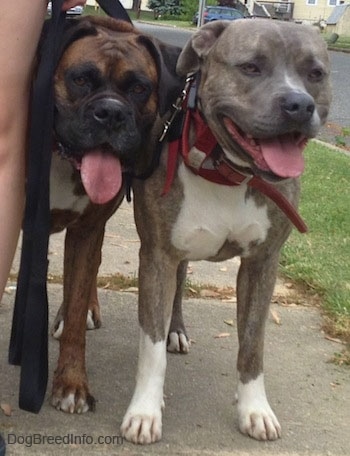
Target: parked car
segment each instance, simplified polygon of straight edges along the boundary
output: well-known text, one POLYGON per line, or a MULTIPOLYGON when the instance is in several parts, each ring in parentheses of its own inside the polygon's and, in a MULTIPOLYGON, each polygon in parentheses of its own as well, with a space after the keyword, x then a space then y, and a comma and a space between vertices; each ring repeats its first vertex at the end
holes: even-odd
MULTIPOLYGON (((65 13, 69 16, 77 16, 82 14, 84 10, 84 7, 82 6, 76 6, 71 8, 65 13)), ((52 14, 52 2, 49 2, 47 8, 47 14, 50 15, 52 14)))
MULTIPOLYGON (((217 20, 233 20, 240 19, 245 17, 243 13, 238 10, 234 8, 218 6, 207 6, 204 10, 204 23, 211 22, 217 20)), ((194 16, 192 22, 193 24, 197 25, 198 21, 199 11, 194 16)))

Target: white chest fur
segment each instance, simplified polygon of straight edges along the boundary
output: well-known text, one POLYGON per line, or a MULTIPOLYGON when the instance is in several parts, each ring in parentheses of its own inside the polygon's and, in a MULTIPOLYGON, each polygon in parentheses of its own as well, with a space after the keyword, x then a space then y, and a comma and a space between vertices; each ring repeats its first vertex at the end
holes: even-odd
POLYGON ((87 195, 74 195, 74 188, 75 184, 72 178, 72 166, 68 161, 63 159, 54 153, 52 159, 50 175, 50 208, 53 209, 70 210, 75 212, 82 213, 88 204, 89 203, 89 199, 87 195))
POLYGON ((175 247, 187 252, 187 258, 191 260, 203 260, 215 256, 226 241, 237 243, 243 250, 243 255, 248 254, 250 242, 262 243, 266 238, 270 223, 267 214, 267 206, 257 206, 253 198, 246 198, 247 185, 232 187, 212 183, 194 174, 182 164, 179 169, 179 176, 184 188, 184 197, 178 217, 172 231, 172 242, 175 247))

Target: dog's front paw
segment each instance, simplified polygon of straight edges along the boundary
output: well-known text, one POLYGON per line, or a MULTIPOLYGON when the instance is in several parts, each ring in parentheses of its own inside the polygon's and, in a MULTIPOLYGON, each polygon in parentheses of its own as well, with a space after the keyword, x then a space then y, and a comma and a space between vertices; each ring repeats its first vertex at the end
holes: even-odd
POLYGON ((52 391, 51 401, 51 405, 57 409, 71 414, 76 413, 81 414, 90 410, 95 411, 95 399, 89 392, 85 375, 82 379, 80 375, 71 375, 67 370, 58 375, 55 374, 52 391), (74 377, 74 381, 70 379, 74 377))
POLYGON ((238 412, 239 428, 242 433, 258 440, 275 440, 281 437, 281 427, 277 419, 268 402, 265 394, 265 390, 261 388, 261 383, 259 379, 244 384, 240 382, 238 390, 238 412))
POLYGON ((136 444, 149 444, 160 440, 162 436, 162 414, 161 407, 147 410, 143 410, 142 407, 134 406, 130 405, 130 406, 124 417, 121 427, 121 433, 124 438, 129 441, 136 444))
POLYGON ((190 346, 190 341, 186 334, 182 331, 171 331, 168 336, 167 351, 173 353, 177 353, 186 354, 189 352, 190 346))
POLYGON ((239 428, 242 433, 258 440, 275 440, 281 437, 281 427, 275 415, 268 404, 268 408, 264 407, 262 408, 258 407, 254 409, 243 409, 239 411, 239 428))

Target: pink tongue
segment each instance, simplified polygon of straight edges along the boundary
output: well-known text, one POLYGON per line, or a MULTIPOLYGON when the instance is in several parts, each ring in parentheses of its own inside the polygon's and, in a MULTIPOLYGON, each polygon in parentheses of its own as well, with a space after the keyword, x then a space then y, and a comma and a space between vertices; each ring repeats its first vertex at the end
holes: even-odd
POLYGON ((304 159, 302 154, 303 146, 301 145, 297 145, 295 139, 290 135, 286 135, 273 139, 259 139, 259 142, 263 156, 271 171, 277 175, 284 178, 294 178, 300 176, 304 169, 304 159))
POLYGON ((120 190, 122 183, 122 174, 121 165, 119 159, 109 153, 103 153, 101 150, 97 149, 90 152, 83 157, 80 170, 82 181, 86 192, 93 203, 98 204, 104 204, 111 200, 120 190))

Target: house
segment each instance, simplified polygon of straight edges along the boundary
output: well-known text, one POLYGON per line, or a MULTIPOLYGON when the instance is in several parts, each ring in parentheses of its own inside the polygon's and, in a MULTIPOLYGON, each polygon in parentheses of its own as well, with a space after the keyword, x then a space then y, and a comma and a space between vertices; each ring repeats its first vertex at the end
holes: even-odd
POLYGON ((336 6, 327 20, 327 32, 333 33, 337 33, 339 35, 345 35, 350 36, 350 3, 346 3, 348 4, 344 4, 336 6))
MULTIPOLYGON (((133 0, 120 0, 121 4, 123 5, 125 9, 132 9, 133 4, 133 0)), ((141 9, 143 10, 147 10, 148 8, 147 9, 148 0, 141 0, 141 9)), ((87 0, 86 4, 90 6, 94 6, 97 7, 97 2, 94 0, 87 0)))
POLYGON ((299 20, 315 22, 325 21, 329 18, 333 11, 343 0, 295 0, 294 15, 294 20, 299 20))
MULTIPOLYGON (((298 0, 288 1, 282 0, 278 1, 266 0, 247 0, 249 6, 249 10, 254 14, 259 16, 264 15, 275 19, 286 20, 303 21, 313 23, 319 23, 326 22, 337 6, 345 2, 342 0, 298 0), (261 11, 261 7, 265 12, 265 14, 259 14, 261 11)), ((346 5, 350 5, 350 3, 346 3, 346 5)))

